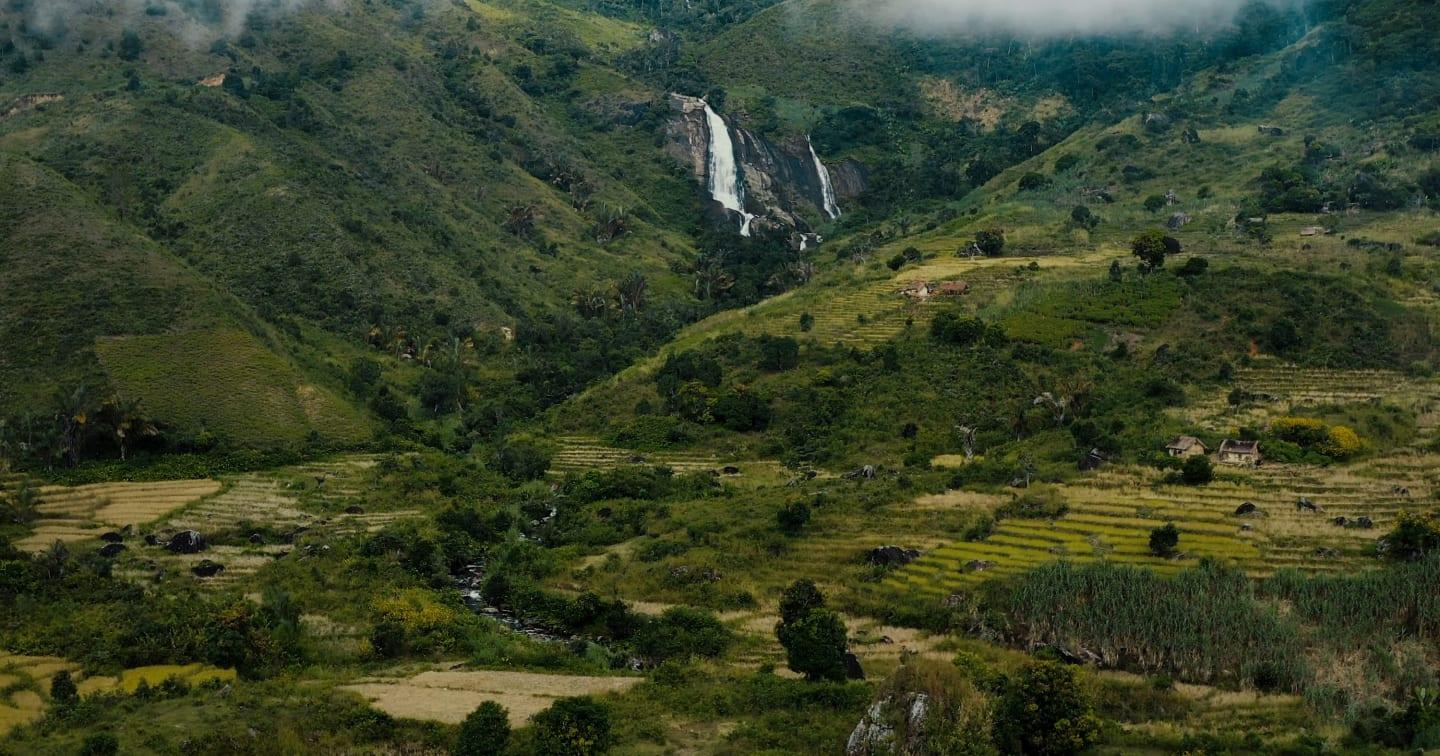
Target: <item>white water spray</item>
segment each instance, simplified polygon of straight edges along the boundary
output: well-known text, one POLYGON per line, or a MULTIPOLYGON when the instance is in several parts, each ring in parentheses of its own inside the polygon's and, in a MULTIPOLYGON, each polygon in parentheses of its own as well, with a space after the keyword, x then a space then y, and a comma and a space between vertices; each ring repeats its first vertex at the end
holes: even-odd
POLYGON ((711 196, 724 207, 739 214, 741 219, 740 235, 749 237, 750 233, 750 223, 754 216, 746 212, 743 205, 743 192, 733 143, 724 120, 706 103, 704 107, 709 135, 708 180, 711 196))
POLYGON ((807 134, 807 145, 819 179, 822 192, 823 211, 833 220, 839 218, 841 214, 832 182, 828 170, 816 153, 807 134))

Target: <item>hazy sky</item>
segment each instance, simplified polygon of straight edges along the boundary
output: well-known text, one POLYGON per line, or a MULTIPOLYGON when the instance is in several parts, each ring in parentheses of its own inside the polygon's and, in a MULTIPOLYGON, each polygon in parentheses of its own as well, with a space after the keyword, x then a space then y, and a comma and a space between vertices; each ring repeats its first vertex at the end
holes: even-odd
POLYGON ((1228 24, 1247 0, 850 0, 857 10, 880 22, 897 25, 919 33, 948 34, 970 32, 1005 32, 1031 36, 1055 36, 1169 32, 1184 29, 1207 29, 1228 24))

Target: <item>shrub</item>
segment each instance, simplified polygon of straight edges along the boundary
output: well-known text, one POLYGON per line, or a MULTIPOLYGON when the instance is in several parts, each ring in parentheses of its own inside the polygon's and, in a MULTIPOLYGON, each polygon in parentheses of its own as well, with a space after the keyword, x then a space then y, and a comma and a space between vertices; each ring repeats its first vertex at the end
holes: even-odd
POLYGON ((808 312, 803 312, 799 318, 799 327, 802 332, 809 332, 813 329, 814 323, 814 318, 812 314, 808 312))
POLYGON ((85 738, 78 752, 80 756, 113 756, 119 753, 119 742, 113 734, 107 733, 94 733, 85 738))
POLYGON ((811 510, 808 504, 802 501, 798 501, 786 505, 777 511, 776 520, 781 531, 792 536, 799 535, 811 518, 811 510))
POLYGON ((607 706, 588 696, 558 699, 547 709, 535 715, 531 720, 536 753, 545 756, 588 756, 608 751, 613 741, 610 711, 607 706))
POLYGON ((1321 444, 1320 451, 1327 456, 1339 460, 1347 459, 1361 453, 1364 449, 1364 442, 1354 430, 1345 425, 1337 425, 1329 428, 1326 441, 1321 444))
POLYGON ((1180 531, 1172 522, 1152 530, 1149 537, 1149 549, 1152 554, 1162 557, 1169 557, 1174 555, 1178 546, 1180 531))
POLYGON ((1208 457, 1201 455, 1195 455, 1186 459, 1182 465, 1181 472, 1181 479, 1185 484, 1195 486, 1208 484, 1214 479, 1213 465, 1208 457))
POLYGON ((1076 205, 1071 212, 1071 220, 1076 226, 1088 229, 1093 229, 1099 224, 1100 220, 1089 208, 1083 205, 1076 205))
POLYGON ((70 705, 79 700, 78 690, 68 670, 60 670, 52 676, 50 688, 50 698, 56 705, 70 705))
POLYGON ((1194 277, 1204 274, 1208 269, 1208 262, 1205 258, 1197 257, 1191 257, 1176 271, 1176 275, 1183 277, 1194 277))
POLYGON ((1090 698, 1081 686, 1073 670, 1055 663, 1038 662, 1029 664, 1022 669, 1017 679, 1008 685, 995 712, 994 733, 996 743, 1006 752, 1047 756, 1081 753, 1099 740, 1100 723, 1090 698))
POLYGON ((536 480, 544 476, 551 463, 551 455, 547 449, 533 442, 525 441, 512 441, 504 444, 495 453, 492 460, 497 470, 510 479, 518 481, 536 480))
POLYGON ((1424 514, 1401 511, 1397 517, 1396 525, 1391 532, 1381 539, 1377 547, 1380 554, 1388 559, 1396 561, 1416 561, 1433 552, 1440 552, 1440 510, 1424 514))
POLYGON ((998 518, 1054 519, 1062 516, 1068 512, 1068 505, 1055 488, 1037 486, 1031 488, 1011 501, 997 508, 995 515, 998 518))
POLYGON ((1067 153, 1058 157, 1054 164, 1054 171, 1057 173, 1065 172, 1076 166, 1079 162, 1079 157, 1073 153, 1067 153))
POLYGON ((935 340, 964 346, 975 345, 986 336, 987 326, 983 320, 964 316, 958 312, 948 311, 937 314, 931 323, 930 330, 931 337, 935 340))
POLYGON ((760 358, 758 363, 761 368, 768 371, 783 371, 795 368, 799 362, 799 344, 794 338, 788 337, 764 335, 759 338, 760 358))
POLYGON ((1167 203, 1165 196, 1156 194, 1153 194, 1146 197, 1143 202, 1144 208, 1151 213, 1155 213, 1166 207, 1167 203))
POLYGON ((660 617, 645 623, 637 632, 634 643, 636 652, 652 664, 658 664, 667 660, 697 656, 709 658, 715 658, 723 654, 732 641, 731 633, 712 613, 700 609, 678 606, 667 609, 660 617))
POLYGON ((1041 190, 1049 186, 1051 182, 1049 178, 1042 174, 1035 172, 1028 172, 1021 177, 1018 184, 1020 190, 1025 191, 1041 190))
POLYGON ((504 753, 511 734, 507 711, 497 703, 492 701, 485 701, 469 714, 460 725, 457 740, 452 750, 453 756, 494 756, 504 753))

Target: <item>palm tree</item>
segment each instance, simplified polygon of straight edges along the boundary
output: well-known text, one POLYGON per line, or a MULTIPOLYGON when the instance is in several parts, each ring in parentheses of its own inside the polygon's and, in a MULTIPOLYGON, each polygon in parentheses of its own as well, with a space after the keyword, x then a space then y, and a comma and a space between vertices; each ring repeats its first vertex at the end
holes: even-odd
POLYGON ((118 446, 122 461, 127 459, 129 445, 138 440, 159 435, 159 429, 155 424, 145 417, 137 400, 125 400, 117 397, 106 403, 102 408, 100 419, 118 446))
POLYGON ((71 466, 77 464, 85 433, 90 425, 91 418, 88 392, 83 383, 71 390, 58 389, 53 400, 57 432, 54 455, 66 457, 71 466))
POLYGON ((617 302, 622 312, 629 314, 635 314, 645 307, 647 301, 648 287, 648 281, 642 273, 636 271, 629 274, 615 285, 617 302))
POLYGON ((713 300, 717 299, 734 285, 734 279, 723 266, 723 257, 709 258, 697 268, 694 274, 694 287, 696 296, 702 299, 713 300))

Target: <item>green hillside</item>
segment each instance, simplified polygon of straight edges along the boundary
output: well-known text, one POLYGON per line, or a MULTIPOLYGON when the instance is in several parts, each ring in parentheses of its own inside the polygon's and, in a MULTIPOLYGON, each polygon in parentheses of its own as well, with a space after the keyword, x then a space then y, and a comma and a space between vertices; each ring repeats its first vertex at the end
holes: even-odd
POLYGON ((1440 115, 1440 3, 1409 0, 1314 0, 1239 5, 1234 17, 1194 21, 1201 7, 1077 2, 1061 10, 1148 33, 1000 31, 943 4, 893 4, 933 24, 896 29, 849 0, 379 0, 75 3, 0 3, 0 607, 0 754, 216 753, 691 754, 1401 754, 1440 748, 1440 115), (735 145, 735 194, 713 202, 694 174, 724 165, 706 109, 702 96, 735 145), (742 237, 729 201, 760 213, 742 237))

